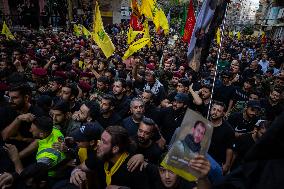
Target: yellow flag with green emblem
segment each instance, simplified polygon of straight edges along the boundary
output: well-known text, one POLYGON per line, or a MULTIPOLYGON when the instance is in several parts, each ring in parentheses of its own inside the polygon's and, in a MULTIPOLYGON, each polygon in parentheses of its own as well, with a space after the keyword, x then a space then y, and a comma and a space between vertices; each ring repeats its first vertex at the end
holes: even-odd
POLYGON ((82 24, 81 26, 83 35, 88 38, 89 38, 90 35, 91 37, 91 32, 86 29, 82 24))
POLYGON ((78 37, 82 35, 82 28, 76 24, 73 25, 73 30, 76 36, 78 37))
POLYGON ((155 26, 156 30, 158 30, 160 26, 159 16, 158 14, 159 8, 157 3, 156 0, 142 0, 142 3, 140 9, 141 7, 141 13, 143 14, 147 17, 152 20, 155 26))
POLYGON ((15 38, 9 29, 5 22, 4 20, 1 34, 4 34, 8 40, 15 40, 15 38))
POLYGON ((93 30, 92 37, 93 39, 96 43, 102 50, 105 56, 108 58, 112 55, 115 50, 115 48, 110 38, 104 29, 102 20, 99 8, 98 2, 96 2, 95 12, 93 30))
POLYGON ((169 26, 167 18, 165 15, 165 14, 162 9, 158 6, 158 4, 156 0, 142 0, 141 9, 141 13, 145 15, 147 17, 152 20, 155 26, 157 32, 160 28, 160 27, 163 29, 165 34, 168 34, 169 32, 169 26))
POLYGON ((149 43, 150 39, 148 38, 142 38, 138 40, 129 46, 128 50, 126 51, 122 59, 125 60, 130 56, 142 48, 149 43))

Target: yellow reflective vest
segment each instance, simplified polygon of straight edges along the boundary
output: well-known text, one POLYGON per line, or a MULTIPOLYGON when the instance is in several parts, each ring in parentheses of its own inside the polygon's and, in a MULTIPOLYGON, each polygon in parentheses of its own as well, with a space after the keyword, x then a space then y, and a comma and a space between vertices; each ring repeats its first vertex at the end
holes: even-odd
MULTIPOLYGON (((65 154, 53 148, 52 147, 53 143, 58 142, 58 138, 63 138, 63 135, 60 130, 54 127, 53 128, 52 133, 46 138, 38 141, 38 147, 39 145, 36 157, 37 162, 47 162, 51 163, 50 168, 54 167, 55 166, 65 158, 65 154)), ((54 170, 50 170, 48 173, 48 176, 52 177, 56 174, 54 170)))

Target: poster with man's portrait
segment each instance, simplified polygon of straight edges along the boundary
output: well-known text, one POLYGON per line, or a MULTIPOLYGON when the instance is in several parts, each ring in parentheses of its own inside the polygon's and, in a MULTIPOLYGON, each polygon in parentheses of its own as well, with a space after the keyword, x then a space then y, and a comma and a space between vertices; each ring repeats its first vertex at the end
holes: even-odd
POLYGON ((188 109, 186 113, 180 128, 178 130, 173 137, 170 149, 167 154, 161 165, 187 180, 191 181, 195 181, 199 177, 199 173, 191 168, 189 165, 190 160, 194 158, 198 155, 205 155, 209 148, 213 130, 212 124, 206 119, 203 116, 192 110, 188 109))

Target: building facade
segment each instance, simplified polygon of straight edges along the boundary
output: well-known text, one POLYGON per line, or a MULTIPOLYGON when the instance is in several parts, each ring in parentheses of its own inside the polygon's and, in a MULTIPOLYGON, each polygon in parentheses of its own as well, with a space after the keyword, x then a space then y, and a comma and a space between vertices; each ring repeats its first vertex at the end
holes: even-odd
POLYGON ((266 35, 274 39, 279 39, 284 42, 284 1, 278 0, 261 0, 259 8, 256 15, 256 25, 260 30, 265 31, 266 35))

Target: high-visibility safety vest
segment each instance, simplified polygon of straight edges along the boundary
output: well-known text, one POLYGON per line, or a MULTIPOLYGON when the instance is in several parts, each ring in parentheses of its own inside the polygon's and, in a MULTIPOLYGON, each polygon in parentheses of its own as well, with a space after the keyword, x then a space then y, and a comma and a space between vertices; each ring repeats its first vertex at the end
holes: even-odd
MULTIPOLYGON (((58 138, 63 138, 63 135, 60 130, 54 127, 53 128, 52 133, 46 138, 38 141, 38 147, 39 145, 38 150, 36 155, 36 159, 39 163, 41 159, 50 159, 50 162, 52 162, 51 167, 51 168, 58 164, 60 162, 65 158, 65 154, 53 148, 52 147, 53 143, 58 142, 58 138)), ((53 177, 55 176, 56 172, 52 170, 51 169, 48 173, 48 176, 53 177)))

